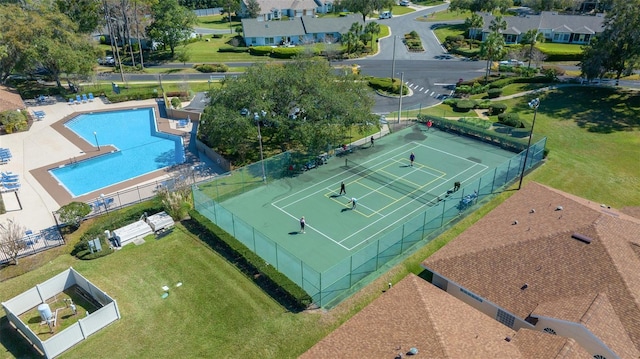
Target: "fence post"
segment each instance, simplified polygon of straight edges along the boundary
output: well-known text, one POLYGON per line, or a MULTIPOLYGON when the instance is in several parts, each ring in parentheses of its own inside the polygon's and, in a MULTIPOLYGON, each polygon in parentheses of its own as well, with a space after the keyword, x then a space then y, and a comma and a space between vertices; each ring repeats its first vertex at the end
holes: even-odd
POLYGON ((497 171, 497 166, 494 170, 493 180, 492 181, 491 192, 493 195, 495 188, 495 183, 497 171))

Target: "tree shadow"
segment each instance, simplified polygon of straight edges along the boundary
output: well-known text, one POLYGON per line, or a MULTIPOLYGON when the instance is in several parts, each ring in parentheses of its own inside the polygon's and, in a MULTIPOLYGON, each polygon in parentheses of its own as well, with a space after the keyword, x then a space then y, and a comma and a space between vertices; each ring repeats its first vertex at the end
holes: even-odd
MULTIPOLYGON (((545 95, 538 110, 540 113, 560 121, 573 121, 580 127, 590 132, 605 134, 621 131, 632 131, 640 128, 640 118, 636 115, 640 109, 640 94, 627 90, 608 87, 579 86, 575 87, 571 86, 557 89, 545 95)), ((530 110, 524 101, 515 107, 519 111, 530 110)))

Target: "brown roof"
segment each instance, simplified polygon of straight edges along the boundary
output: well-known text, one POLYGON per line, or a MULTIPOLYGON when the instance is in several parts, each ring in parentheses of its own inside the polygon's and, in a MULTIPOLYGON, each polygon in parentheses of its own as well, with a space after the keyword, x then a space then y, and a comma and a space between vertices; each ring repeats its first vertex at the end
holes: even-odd
POLYGON ((0 86, 0 112, 6 111, 10 110, 25 109, 26 107, 19 93, 14 90, 4 86, 0 86))
POLYGON ((423 266, 466 288, 521 318, 525 318, 536 310, 544 310, 545 316, 562 318, 583 324, 601 339, 610 348, 625 357, 625 351, 619 352, 631 341, 635 347, 629 349, 637 358, 640 345, 640 253, 640 220, 617 211, 566 193, 535 183, 529 184, 440 250, 423 262, 423 266), (591 303, 601 295, 612 308, 610 316, 599 315, 598 319, 585 323, 584 318, 593 308, 591 303), (609 336, 602 333, 617 326, 620 322, 626 335, 609 336), (575 233, 591 238, 592 242, 588 244, 571 237, 575 233), (520 289, 526 283, 527 289, 520 289))
POLYGON ((593 357, 581 347, 572 339, 568 339, 563 337, 534 330, 524 329, 520 329, 513 339, 513 343, 517 346, 524 357, 530 359, 547 359, 551 358, 566 359, 593 359, 593 357))
POLYGON ((414 346, 418 351, 418 357, 427 358, 523 358, 516 345, 504 339, 514 336, 515 331, 489 318, 475 309, 413 274, 408 276, 325 338, 303 354, 300 358, 392 358, 401 353, 405 354, 414 346))

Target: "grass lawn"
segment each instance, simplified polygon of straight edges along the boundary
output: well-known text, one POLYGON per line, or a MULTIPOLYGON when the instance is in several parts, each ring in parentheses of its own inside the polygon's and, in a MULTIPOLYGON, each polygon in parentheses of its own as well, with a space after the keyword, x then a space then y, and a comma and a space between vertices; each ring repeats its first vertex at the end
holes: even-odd
POLYGON ((471 15, 471 11, 453 11, 445 10, 442 11, 423 16, 417 18, 416 20, 421 21, 426 21, 430 22, 443 21, 460 20, 464 20, 471 15))
POLYGON ((541 51, 546 54, 581 54, 583 50, 582 49, 582 45, 573 44, 553 43, 548 43, 538 43, 534 46, 541 51))
MULTIPOLYGON (((319 314, 287 312, 277 303, 227 261, 211 250, 179 224, 173 233, 159 240, 148 238, 142 246, 129 245, 112 255, 93 261, 80 261, 64 254, 39 269, 1 283, 0 302, 72 266, 99 287, 117 300, 122 319, 116 322, 66 353, 61 357, 72 358, 89 358, 103 353, 110 358, 205 357, 215 354, 228 358, 289 358, 297 356, 322 337, 330 329, 331 323, 323 323, 319 314), (163 285, 171 287, 168 298, 161 299, 163 285), (179 282, 184 284, 180 287, 174 286, 179 282)), ((21 357, 33 355, 22 344, 22 339, 9 348, 13 354, 21 357)), ((12 344, 3 339, 4 347, 12 344)))
POLYGON ((441 43, 444 43, 448 36, 457 36, 461 35, 463 36, 467 33, 463 24, 456 24, 454 25, 447 25, 441 26, 434 30, 435 35, 441 43))
POLYGON ((415 10, 407 6, 403 6, 395 5, 392 8, 392 14, 395 15, 402 15, 410 13, 415 12, 415 10))
POLYGON ((230 26, 233 29, 238 26, 241 26, 241 22, 237 21, 233 21, 229 22, 227 17, 222 15, 210 15, 206 16, 202 16, 197 18, 197 22, 196 27, 211 29, 225 30, 229 30, 230 26))

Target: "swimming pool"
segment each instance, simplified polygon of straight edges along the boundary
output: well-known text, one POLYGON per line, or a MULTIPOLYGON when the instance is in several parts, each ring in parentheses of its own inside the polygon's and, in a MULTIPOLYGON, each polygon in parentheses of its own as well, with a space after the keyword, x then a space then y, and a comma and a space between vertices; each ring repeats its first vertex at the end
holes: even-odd
POLYGON ((117 147, 117 151, 56 168, 49 171, 67 190, 74 198, 163 168, 185 162, 185 156, 182 138, 179 136, 158 132, 153 108, 141 108, 137 109, 82 114, 68 121, 65 126, 89 143, 94 146, 98 143, 102 151, 106 151, 106 145, 117 147))

